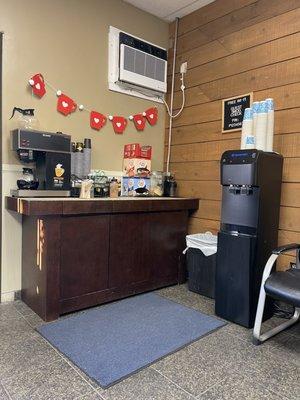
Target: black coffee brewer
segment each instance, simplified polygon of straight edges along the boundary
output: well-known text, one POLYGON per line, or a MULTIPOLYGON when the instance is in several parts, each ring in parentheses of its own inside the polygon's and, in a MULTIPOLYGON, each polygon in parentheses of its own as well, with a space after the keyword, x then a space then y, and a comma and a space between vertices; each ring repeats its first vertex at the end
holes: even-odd
POLYGON ((35 163, 36 169, 35 178, 31 186, 22 183, 22 179, 17 182, 19 189, 10 191, 12 196, 23 197, 66 197, 70 196, 71 160, 71 136, 60 133, 54 133, 31 130, 16 129, 11 133, 12 145, 12 149, 17 152, 20 161, 27 163, 35 163))

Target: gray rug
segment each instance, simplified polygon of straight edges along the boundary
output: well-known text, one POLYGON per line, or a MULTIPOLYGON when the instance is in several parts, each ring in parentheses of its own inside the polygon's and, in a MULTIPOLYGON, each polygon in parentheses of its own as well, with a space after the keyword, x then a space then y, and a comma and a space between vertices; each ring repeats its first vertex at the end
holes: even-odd
POLYGON ((192 342, 226 324, 215 318, 181 305, 158 295, 153 293, 148 293, 105 305, 42 326, 37 329, 45 338, 102 387, 106 388, 167 355, 174 352, 192 342))

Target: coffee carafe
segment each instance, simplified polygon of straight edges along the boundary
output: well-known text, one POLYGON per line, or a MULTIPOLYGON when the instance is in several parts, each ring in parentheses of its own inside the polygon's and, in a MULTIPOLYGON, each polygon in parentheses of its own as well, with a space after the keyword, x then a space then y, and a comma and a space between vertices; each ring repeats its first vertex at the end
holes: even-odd
POLYGON ((18 113, 16 117, 17 127, 19 129, 26 129, 30 130, 31 129, 38 130, 40 126, 38 119, 35 117, 34 113, 34 109, 23 109, 18 107, 14 107, 13 110, 10 120, 14 117, 16 111, 18 113))

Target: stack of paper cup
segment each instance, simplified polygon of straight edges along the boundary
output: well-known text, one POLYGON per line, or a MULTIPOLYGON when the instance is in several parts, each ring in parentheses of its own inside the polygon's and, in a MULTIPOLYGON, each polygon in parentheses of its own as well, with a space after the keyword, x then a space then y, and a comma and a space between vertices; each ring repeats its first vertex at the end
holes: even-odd
POLYGON ((78 154, 79 154, 78 152, 74 152, 73 154, 72 152, 72 161, 73 165, 72 169, 72 173, 78 177, 79 176, 78 173, 79 172, 78 167, 78 154))
POLYGON ((267 123, 266 143, 266 147, 265 150, 269 152, 273 152, 273 147, 274 127, 274 100, 271 98, 269 98, 265 100, 267 105, 267 116, 268 114, 267 123))
POLYGON ((255 142, 253 132, 253 113, 251 108, 246 108, 244 113, 242 126, 241 145, 241 149, 252 148, 254 148, 255 142), (250 146, 252 145, 253 147, 250 146))
POLYGON ((252 135, 248 135, 250 136, 247 136, 246 140, 245 149, 254 149, 255 147, 255 137, 252 135))
POLYGON ((73 156, 74 168, 74 175, 81 179, 84 177, 84 173, 83 156, 83 152, 75 152, 73 156))
POLYGON ((253 119, 253 135, 256 136, 257 119, 258 114, 259 104, 261 102, 257 101, 252 103, 253 119))
POLYGON ((84 140, 83 159, 83 176, 87 178, 91 171, 91 139, 85 138, 84 140))
POLYGON ((259 104, 256 127, 256 149, 265 151, 266 147, 267 126, 268 118, 267 105, 266 101, 261 101, 259 104))

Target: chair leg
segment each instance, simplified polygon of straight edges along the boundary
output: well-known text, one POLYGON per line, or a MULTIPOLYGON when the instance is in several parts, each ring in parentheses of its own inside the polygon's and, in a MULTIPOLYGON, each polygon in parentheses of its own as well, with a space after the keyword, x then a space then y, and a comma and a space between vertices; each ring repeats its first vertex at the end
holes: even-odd
POLYGON ((259 296, 256 314, 254 327, 253 332, 253 344, 258 345, 263 341, 261 338, 261 333, 260 335, 264 311, 266 296, 264 285, 271 272, 272 269, 275 262, 278 257, 278 254, 272 254, 269 258, 266 264, 264 269, 261 283, 259 296))
POLYGON ((262 343, 260 332, 261 332, 261 328, 263 317, 265 305, 266 295, 263 284, 261 287, 259 297, 256 314, 255 322, 253 332, 253 344, 258 345, 262 343))
MULTIPOLYGON (((299 320, 300 316, 300 309, 295 307, 295 311, 292 317, 278 326, 272 329, 261 335, 260 336, 261 322, 257 322, 256 330, 254 326, 253 336, 254 336, 253 340, 253 344, 258 345, 265 341, 271 337, 274 336, 289 327, 296 323, 299 320)), ((255 324, 256 326, 256 322, 255 320, 255 324)))

